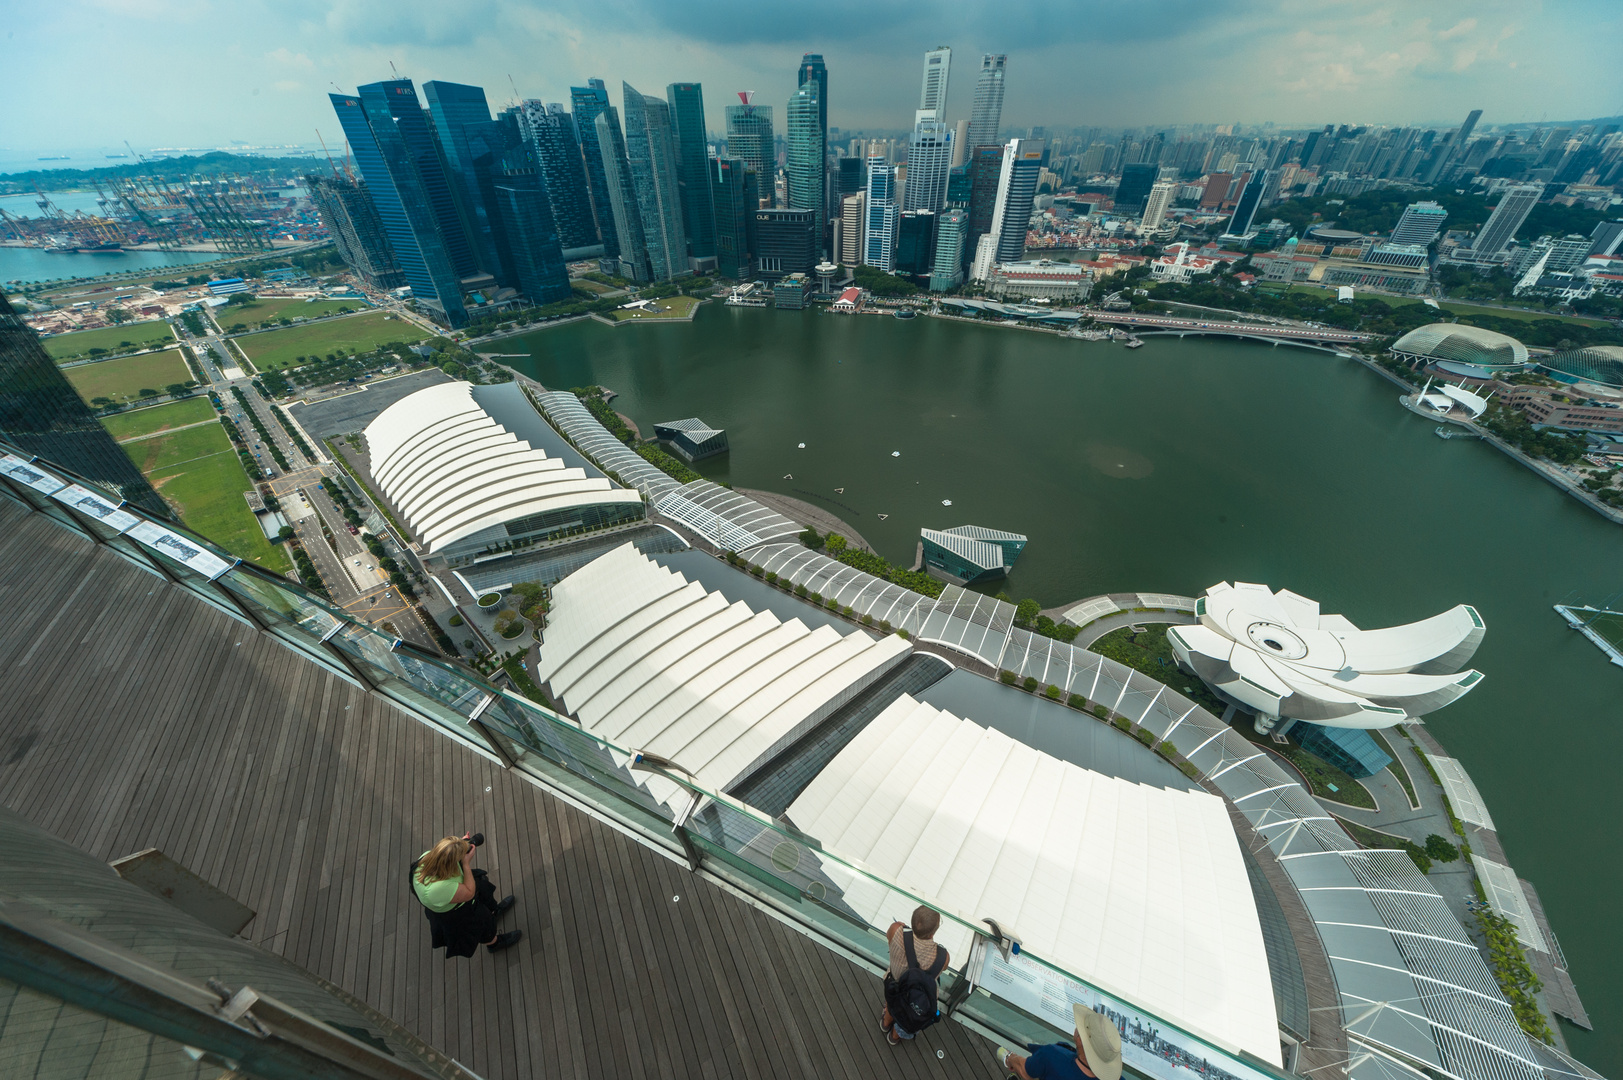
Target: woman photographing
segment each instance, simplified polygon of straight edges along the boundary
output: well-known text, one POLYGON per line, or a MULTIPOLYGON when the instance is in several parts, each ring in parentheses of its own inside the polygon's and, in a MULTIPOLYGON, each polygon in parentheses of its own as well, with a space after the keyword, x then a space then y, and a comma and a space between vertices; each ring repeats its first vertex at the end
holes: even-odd
POLYGON ((446 957, 473 956, 481 943, 494 953, 510 947, 521 939, 523 931, 515 930, 497 935, 496 920, 516 904, 512 894, 498 902, 495 898, 495 887, 484 870, 470 867, 475 848, 484 842, 483 833, 441 839, 412 864, 411 881, 416 898, 423 906, 432 931, 432 948, 446 948, 446 957))

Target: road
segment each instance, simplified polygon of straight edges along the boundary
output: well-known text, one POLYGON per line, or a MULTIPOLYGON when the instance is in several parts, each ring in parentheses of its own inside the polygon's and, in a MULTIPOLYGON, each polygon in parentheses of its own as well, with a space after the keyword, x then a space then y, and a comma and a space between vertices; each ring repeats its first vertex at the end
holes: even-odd
POLYGON ((1358 343, 1371 340, 1373 335, 1356 332, 1322 328, 1271 326, 1252 323, 1194 319, 1144 314, 1095 312, 1092 317, 1099 323, 1134 327, 1146 327, 1163 330, 1226 334, 1250 337, 1262 337, 1319 342, 1358 343))

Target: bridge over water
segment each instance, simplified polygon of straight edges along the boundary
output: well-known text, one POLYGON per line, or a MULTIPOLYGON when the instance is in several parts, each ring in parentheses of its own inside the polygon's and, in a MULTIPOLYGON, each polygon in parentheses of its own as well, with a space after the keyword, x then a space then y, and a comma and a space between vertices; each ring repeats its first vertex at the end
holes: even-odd
POLYGON ((1220 336, 1265 341, 1275 344, 1288 343, 1320 348, 1335 349, 1371 340, 1374 335, 1330 328, 1274 325, 1124 312, 1095 312, 1092 317, 1100 324, 1126 327, 1136 330, 1140 336, 1155 334, 1184 336, 1193 335, 1220 336))

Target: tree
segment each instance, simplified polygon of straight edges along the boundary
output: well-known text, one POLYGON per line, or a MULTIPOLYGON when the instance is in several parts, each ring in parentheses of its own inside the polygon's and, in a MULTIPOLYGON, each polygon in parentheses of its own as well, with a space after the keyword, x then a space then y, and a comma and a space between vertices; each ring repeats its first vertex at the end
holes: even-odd
POLYGON ((825 545, 825 538, 818 533, 814 527, 809 527, 799 535, 799 539, 803 545, 814 550, 822 549, 825 545))
POLYGON ((849 543, 846 538, 838 534, 829 533, 825 538, 824 545, 829 552, 837 552, 846 548, 849 543))
POLYGON ((278 538, 285 541, 292 538, 295 534, 295 529, 290 525, 284 525, 278 531, 278 538))
POLYGON ((1452 862, 1459 858, 1460 852, 1458 847, 1441 835, 1433 833, 1427 836, 1424 847, 1425 855, 1438 862, 1452 862))
POLYGON ((1030 625, 1034 622, 1041 610, 1040 603, 1032 598, 1027 598, 1020 601, 1017 606, 1015 616, 1016 622, 1022 625, 1030 625))
POLYGON ((123 308, 107 308, 106 315, 109 321, 116 325, 130 321, 132 317, 128 311, 123 308))

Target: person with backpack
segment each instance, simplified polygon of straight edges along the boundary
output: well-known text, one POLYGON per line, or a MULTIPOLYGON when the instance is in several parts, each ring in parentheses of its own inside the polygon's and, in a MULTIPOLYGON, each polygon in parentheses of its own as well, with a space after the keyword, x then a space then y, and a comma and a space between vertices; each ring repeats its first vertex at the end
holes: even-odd
POLYGON ((937 1000, 939 976, 951 961, 948 951, 935 943, 933 937, 940 924, 940 914, 927 906, 921 905, 913 912, 910 929, 897 920, 887 930, 890 961, 884 984, 885 1003, 879 1025, 892 1046, 911 1039, 939 1019, 937 1000))
POLYGON ((497 934, 496 920, 514 906, 515 898, 510 895, 497 902, 494 885, 484 870, 470 868, 475 849, 485 841, 482 833, 443 838, 411 864, 410 880, 415 896, 422 905, 431 928, 431 948, 445 948, 447 957, 472 957, 482 943, 492 953, 511 947, 524 936, 520 930, 497 934))
POLYGON ((1001 1045, 994 1052, 994 1058, 1000 1068, 1018 1080, 1120 1080, 1122 1072, 1122 1045, 1119 1030, 1109 1018, 1080 1004, 1073 1003, 1075 1046, 1063 1043, 1027 1045, 1029 1056, 1016 1055, 1001 1045))

